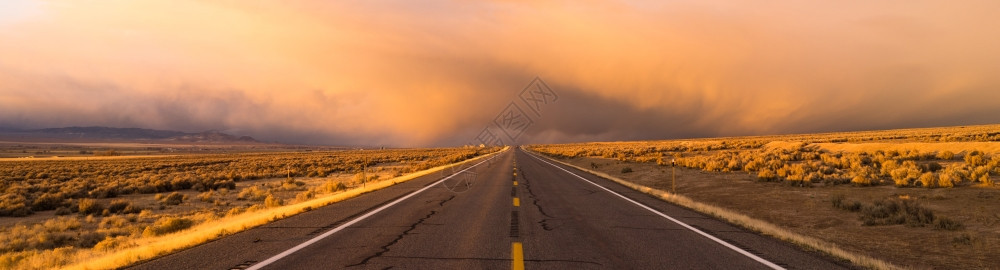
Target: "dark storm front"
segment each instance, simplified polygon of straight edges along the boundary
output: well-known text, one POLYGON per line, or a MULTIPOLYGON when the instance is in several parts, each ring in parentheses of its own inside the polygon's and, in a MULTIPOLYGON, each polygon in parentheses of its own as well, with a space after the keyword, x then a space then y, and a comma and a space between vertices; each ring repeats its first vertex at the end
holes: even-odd
POLYGON ((536 76, 518 95, 518 99, 510 102, 476 137, 476 141, 481 144, 491 146, 498 146, 515 144, 522 134, 538 119, 542 116, 542 112, 545 106, 556 102, 559 98, 556 92, 551 89, 542 79, 536 76))

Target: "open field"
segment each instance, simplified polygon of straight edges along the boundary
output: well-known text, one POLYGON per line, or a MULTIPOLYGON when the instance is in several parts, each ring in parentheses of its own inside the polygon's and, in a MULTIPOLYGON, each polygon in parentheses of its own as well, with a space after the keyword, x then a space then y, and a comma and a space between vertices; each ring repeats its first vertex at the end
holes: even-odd
MULTIPOLYGON (((229 233, 239 231, 240 227, 300 212, 305 205, 316 207, 310 202, 330 202, 342 199, 340 194, 356 196, 363 186, 385 186, 404 179, 408 175, 436 167, 466 160, 499 150, 495 148, 447 148, 443 149, 409 149, 306 152, 283 152, 158 156, 121 159, 71 160, 25 160, 0 162, 0 186, 4 191, 0 203, 0 268, 49 268, 68 265, 143 245, 154 245, 166 235, 207 224, 224 228, 229 233), (247 220, 249 216, 262 216, 251 223, 242 223, 234 229, 226 227, 234 220, 247 220)), ((198 241, 210 239, 215 236, 205 236, 198 241)))
POLYGON ((663 141, 538 145, 527 147, 577 166, 597 171, 640 185, 666 191, 673 190, 671 161, 676 161, 676 192, 695 201, 724 208, 770 223, 797 234, 814 237, 856 254, 871 256, 897 265, 912 268, 1000 269, 994 253, 1000 246, 1000 190, 997 186, 1000 158, 1000 125, 821 134, 663 141))

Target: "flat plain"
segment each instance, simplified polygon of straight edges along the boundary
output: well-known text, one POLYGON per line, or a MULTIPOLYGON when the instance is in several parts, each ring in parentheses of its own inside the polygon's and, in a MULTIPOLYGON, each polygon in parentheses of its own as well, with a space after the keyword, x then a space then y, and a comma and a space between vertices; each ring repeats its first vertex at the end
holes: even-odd
MULTIPOLYGON (((474 147, 427 149, 342 150, 315 151, 311 149, 255 149, 222 147, 212 150, 187 151, 164 154, 161 148, 147 150, 148 146, 120 145, 104 150, 77 150, 78 146, 55 144, 8 144, 3 150, 10 156, 20 156, 0 159, 0 241, 0 268, 42 269, 67 266, 126 250, 170 240, 170 235, 210 224, 221 228, 233 223, 237 230, 226 229, 225 235, 278 218, 318 207, 314 202, 363 189, 394 184, 414 173, 484 155, 499 149, 474 147), (246 221, 263 213, 269 216, 246 221)), ((197 239, 204 242, 224 235, 218 235, 197 239)), ((179 248, 198 243, 178 243, 179 248)))
POLYGON ((533 145, 528 148, 580 167, 600 172, 640 185, 681 195, 699 202, 722 208, 776 225, 793 233, 819 239, 854 254, 873 257, 904 268, 1000 269, 994 253, 1000 246, 1000 189, 996 184, 1000 170, 1000 125, 975 126, 818 134, 656 141, 591 143, 552 145, 533 145))

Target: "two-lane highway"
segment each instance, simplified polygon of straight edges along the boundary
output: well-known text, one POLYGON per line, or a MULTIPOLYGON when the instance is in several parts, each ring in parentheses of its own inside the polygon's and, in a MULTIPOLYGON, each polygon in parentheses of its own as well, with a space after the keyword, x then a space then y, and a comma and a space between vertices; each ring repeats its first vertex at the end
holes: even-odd
POLYGON ((846 268, 827 258, 664 202, 586 173, 567 168, 515 148, 464 170, 451 178, 428 176, 256 228, 134 266, 138 269, 336 269, 345 268, 380 269, 755 269, 793 268, 800 269, 829 269, 846 268))

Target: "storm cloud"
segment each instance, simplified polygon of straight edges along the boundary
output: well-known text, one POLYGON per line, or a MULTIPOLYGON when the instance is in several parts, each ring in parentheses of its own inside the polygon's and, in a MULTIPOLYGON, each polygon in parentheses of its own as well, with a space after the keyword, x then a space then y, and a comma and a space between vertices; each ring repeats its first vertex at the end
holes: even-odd
POLYGON ((1000 123, 1000 22, 994 18, 1000 1, 763 1, 295 1, 56 1, 10 0, 0 13, 0 126, 22 128, 99 125, 192 131, 221 130, 271 141, 336 145, 438 146, 470 143, 536 75, 560 95, 521 137, 520 143, 661 139, 1000 123))

